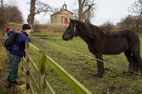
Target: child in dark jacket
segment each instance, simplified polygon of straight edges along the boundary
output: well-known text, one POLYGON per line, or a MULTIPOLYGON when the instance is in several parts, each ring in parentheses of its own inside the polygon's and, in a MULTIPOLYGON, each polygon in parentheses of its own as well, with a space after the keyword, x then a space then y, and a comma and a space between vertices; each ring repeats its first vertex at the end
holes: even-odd
POLYGON ((14 50, 10 51, 9 57, 10 65, 10 70, 7 80, 11 83, 17 85, 18 83, 16 80, 18 76, 17 71, 18 73, 18 68, 21 58, 21 57, 25 56, 25 42, 27 39, 30 43, 31 41, 31 39, 29 37, 31 31, 31 27, 27 24, 24 24, 22 28, 22 31, 19 33, 18 33, 16 41, 14 44, 15 45, 18 47, 18 50, 14 50))

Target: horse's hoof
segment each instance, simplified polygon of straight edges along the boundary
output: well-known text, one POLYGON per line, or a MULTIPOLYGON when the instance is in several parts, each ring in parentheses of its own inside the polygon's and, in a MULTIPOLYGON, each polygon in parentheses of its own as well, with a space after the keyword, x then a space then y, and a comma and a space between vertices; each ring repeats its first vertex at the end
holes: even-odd
POLYGON ((140 71, 142 75, 142 68, 140 71))
POLYGON ((111 69, 107 68, 104 68, 104 70, 109 71, 111 69))
POLYGON ((104 75, 96 74, 95 77, 102 78, 103 76, 104 75))
POLYGON ((128 76, 132 75, 132 72, 128 71, 126 72, 124 72, 122 73, 128 76))

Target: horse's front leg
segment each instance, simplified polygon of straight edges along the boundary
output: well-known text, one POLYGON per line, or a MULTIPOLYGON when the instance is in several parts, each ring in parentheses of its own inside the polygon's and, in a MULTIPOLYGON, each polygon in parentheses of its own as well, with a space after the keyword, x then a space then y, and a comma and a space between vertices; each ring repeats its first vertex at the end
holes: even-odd
POLYGON ((95 55, 98 60, 97 61, 98 74, 96 75, 99 77, 103 77, 104 71, 104 65, 103 61, 102 54, 97 54, 95 55))

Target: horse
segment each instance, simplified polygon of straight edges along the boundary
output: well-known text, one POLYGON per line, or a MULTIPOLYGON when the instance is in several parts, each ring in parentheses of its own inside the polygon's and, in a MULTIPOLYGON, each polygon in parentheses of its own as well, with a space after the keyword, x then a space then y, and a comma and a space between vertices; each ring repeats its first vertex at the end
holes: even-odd
POLYGON ((140 55, 140 41, 139 36, 137 33, 127 29, 123 29, 111 32, 105 32, 100 28, 90 23, 86 23, 78 20, 75 20, 71 19, 69 23, 69 25, 64 33, 63 32, 62 39, 66 41, 69 40, 73 39, 74 35, 76 37, 78 36, 86 42, 88 46, 89 51, 98 59, 97 62, 97 71, 98 71, 96 76, 99 77, 103 77, 104 71, 103 55, 112 55, 119 54, 123 51, 129 63, 128 73, 127 71, 127 73, 131 74, 135 72, 140 73, 142 73, 142 61, 140 55))

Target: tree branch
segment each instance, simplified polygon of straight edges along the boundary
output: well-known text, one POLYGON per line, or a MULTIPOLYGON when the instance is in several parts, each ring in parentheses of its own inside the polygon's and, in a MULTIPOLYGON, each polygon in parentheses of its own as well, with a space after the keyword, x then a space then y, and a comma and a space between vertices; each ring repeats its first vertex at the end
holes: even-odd
POLYGON ((86 14, 89 10, 90 12, 90 9, 96 4, 92 4, 90 5, 85 5, 89 7, 84 11, 83 15, 84 14, 86 14))

